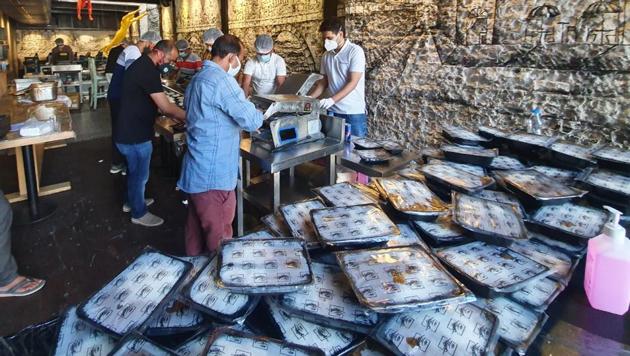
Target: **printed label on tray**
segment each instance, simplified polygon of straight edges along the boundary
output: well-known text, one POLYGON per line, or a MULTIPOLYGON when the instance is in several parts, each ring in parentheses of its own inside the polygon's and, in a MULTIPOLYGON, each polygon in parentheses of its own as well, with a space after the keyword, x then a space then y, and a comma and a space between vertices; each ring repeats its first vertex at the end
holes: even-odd
POLYGON ((594 186, 603 188, 619 193, 626 196, 630 196, 630 177, 625 176, 611 172, 602 170, 597 170, 592 172, 586 177, 585 182, 589 184, 594 186))
POLYGON ((319 244, 311 219, 310 210, 325 208, 324 204, 320 201, 316 199, 306 201, 279 207, 282 213, 285 221, 290 229, 293 237, 301 238, 311 245, 312 244, 319 244))
POLYGON ((602 231, 603 225, 608 221, 608 214, 601 210, 569 203, 558 205, 544 206, 536 211, 532 217, 533 221, 565 231, 583 238, 591 238, 596 236, 602 231))
POLYGON ((346 182, 336 184, 316 189, 317 193, 334 206, 348 206, 375 203, 376 201, 370 196, 346 182))
POLYGON ((511 298, 522 304, 534 307, 538 309, 542 309, 551 304, 552 300, 563 287, 560 283, 549 278, 546 278, 529 285, 511 294, 511 298))
POLYGON ((428 164, 444 164, 448 165, 466 172, 480 177, 486 176, 486 172, 483 167, 470 164, 459 163, 450 161, 445 161, 437 159, 429 159, 428 164))
POLYGON ((511 186, 536 199, 543 199, 566 198, 581 196, 586 192, 577 190, 560 183, 553 179, 535 170, 522 170, 518 171, 499 171, 495 173, 511 186))
POLYGON ((488 234, 492 234, 497 236, 518 239, 527 238, 527 232, 523 224, 520 212, 515 206, 492 201, 463 194, 454 194, 454 222, 466 229, 488 234))
POLYGON ((542 243, 530 239, 526 241, 518 241, 511 245, 509 248, 530 258, 535 261, 540 263, 550 268, 554 273, 552 276, 559 278, 565 278, 570 274, 573 264, 573 260, 567 255, 542 243))
POLYGON ((476 190, 484 188, 484 187, 493 183, 492 177, 480 177, 444 164, 428 164, 421 167, 421 172, 447 184, 457 187, 460 187, 467 190, 476 190))
POLYGON ((141 335, 133 335, 130 337, 125 337, 122 342, 122 345, 118 346, 117 350, 110 354, 112 356, 143 356, 147 355, 156 356, 173 356, 174 354, 153 343, 151 340, 141 337, 141 335))
POLYGON ((301 348, 297 345, 293 346, 278 340, 261 337, 254 337, 226 329, 220 329, 208 349, 207 355, 217 356, 222 355, 254 356, 263 354, 268 355, 307 356, 313 356, 312 352, 301 348))
POLYGON ((373 204, 319 209, 311 211, 312 221, 318 233, 320 239, 326 244, 331 244, 347 242, 378 242, 385 241, 387 235, 399 233, 398 229, 384 212, 373 204))
POLYGON ((419 213, 434 212, 445 212, 449 207, 442 201, 430 190, 423 183, 412 180, 384 179, 378 179, 377 183, 387 195, 388 199, 397 210, 404 212, 415 212, 419 213))
POLYGON ((71 307, 60 325, 57 343, 54 356, 72 356, 95 355, 106 355, 114 348, 117 342, 114 338, 94 328, 90 325, 76 316, 76 307, 71 307))

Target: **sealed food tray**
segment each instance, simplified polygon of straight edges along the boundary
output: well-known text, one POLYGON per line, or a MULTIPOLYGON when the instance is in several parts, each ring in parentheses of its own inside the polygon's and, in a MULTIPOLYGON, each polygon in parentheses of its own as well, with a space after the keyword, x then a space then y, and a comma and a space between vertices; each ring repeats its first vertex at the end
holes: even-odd
POLYGON ((555 239, 551 238, 539 233, 530 231, 531 240, 532 238, 544 244, 568 255, 575 259, 579 259, 585 255, 586 251, 586 247, 581 245, 571 244, 555 239))
POLYGON ((149 324, 145 333, 146 335, 151 336, 169 335, 189 332, 191 331, 198 330, 204 323, 204 318, 202 314, 179 301, 176 299, 170 302, 165 309, 153 322, 149 324))
POLYGON ((383 149, 379 149, 371 150, 365 149, 367 150, 360 150, 355 152, 360 158, 362 162, 369 164, 376 164, 385 163, 395 158, 389 152, 383 149))
POLYGON ((621 173, 625 175, 630 175, 630 150, 626 150, 614 147, 607 146, 602 148, 598 149, 591 154, 596 160, 599 167, 601 168, 613 170, 621 173))
POLYGON ((448 206, 424 184, 420 182, 412 180, 382 178, 384 179, 377 179, 376 183, 386 195, 388 200, 396 210, 405 214, 410 218, 419 219, 427 219, 432 220, 448 211, 448 206))
POLYGON ((53 356, 72 356, 95 355, 106 355, 115 348, 117 341, 113 337, 94 328, 89 324, 78 318, 76 311, 76 307, 71 307, 65 313, 58 330, 57 341, 53 356))
POLYGON ((574 169, 577 168, 584 168, 595 165, 596 162, 591 155, 593 148, 559 141, 554 143, 548 148, 551 153, 551 157, 554 164, 558 164, 565 167, 574 169))
POLYGON ((561 204, 583 196, 588 192, 570 187, 560 183, 553 179, 532 169, 527 170, 509 171, 498 171, 494 172, 521 201, 527 206, 535 206, 544 205, 561 204))
POLYGON ((425 251, 419 247, 399 247, 394 248, 347 251, 336 253, 339 264, 346 275, 360 303, 380 313, 398 313, 406 310, 425 309, 430 309, 452 304, 459 304, 474 301, 474 295, 448 272, 432 254, 425 251))
POLYGON ((280 210, 288 227, 289 227, 292 236, 306 241, 309 248, 318 248, 320 245, 316 232, 311 220, 310 210, 325 208, 325 206, 319 199, 312 199, 292 204, 280 206, 280 210))
POLYGON ((445 145, 441 147, 447 160, 453 161, 459 163, 476 165, 484 167, 490 166, 494 158, 498 156, 498 149, 486 149, 481 147, 469 146, 445 145))
POLYGON ((514 351, 520 355, 525 355, 528 349, 537 337, 548 318, 546 314, 542 314, 536 313, 517 303, 509 299, 502 297, 490 299, 482 299, 475 302, 478 306, 488 309, 498 317, 499 323, 498 333, 501 340, 510 346, 514 351))
POLYGON ((131 332, 124 337, 118 344, 115 349, 110 352, 107 356, 143 356, 147 355, 156 356, 178 356, 175 352, 155 343, 151 340, 136 332, 131 332))
POLYGON ((110 282, 93 295, 79 307, 77 313, 81 318, 106 331, 118 336, 125 334, 134 329, 143 329, 151 320, 179 290, 192 266, 190 263, 161 253, 149 248, 147 248, 128 266, 110 282))
POLYGON ((274 294, 295 292, 312 283, 313 277, 310 265, 310 259, 303 240, 291 238, 277 238, 273 239, 247 240, 226 240, 222 242, 218 256, 218 270, 215 276, 216 285, 236 293, 251 294, 274 294))
POLYGON ((282 335, 283 340, 299 345, 316 348, 323 351, 328 356, 333 356, 343 354, 354 347, 362 338, 359 334, 332 328, 316 323, 307 320, 298 316, 293 315, 285 308, 280 305, 277 297, 265 297, 265 303, 268 307, 268 312, 282 335))
POLYGON ((479 135, 485 138, 492 139, 503 139, 507 137, 512 134, 511 132, 487 126, 480 126, 479 125, 478 130, 479 135))
POLYGON ((490 243, 503 246, 510 246, 513 242, 529 239, 528 233, 523 221, 523 217, 520 208, 511 204, 501 203, 455 192, 454 191, 452 200, 453 204, 453 221, 472 236, 477 239, 490 243))
POLYGON ((373 310, 359 303, 353 292, 347 277, 338 267, 319 263, 313 263, 312 267, 316 282, 298 293, 290 293, 279 296, 277 300, 282 307, 306 320, 325 326, 358 332, 366 334, 379 323, 379 315, 373 310))
POLYGON ((464 245, 442 248, 436 251, 437 256, 460 276, 469 282, 469 286, 477 293, 486 297, 501 294, 511 293, 548 276, 553 272, 548 267, 507 248, 493 245, 478 241, 464 245))
POLYGON ((387 241, 389 235, 401 233, 396 226, 382 210, 373 204, 366 204, 344 207, 339 207, 316 209, 310 212, 312 222, 317 232, 318 237, 323 245, 327 247, 345 247, 379 243, 387 241))
POLYGON ((429 159, 428 162, 430 164, 445 164, 464 171, 474 175, 482 177, 488 175, 484 167, 468 164, 458 163, 450 161, 446 161, 435 159, 429 159))
POLYGON ((265 216, 261 218, 261 221, 270 229, 272 233, 279 237, 288 237, 292 236, 291 230, 284 219, 283 215, 279 214, 270 214, 265 216))
POLYGON ((382 148, 388 152, 393 155, 397 155, 401 154, 404 150, 404 148, 400 143, 390 140, 381 140, 382 148))
POLYGON ((585 244, 587 240, 600 234, 605 223, 609 220, 609 216, 605 211, 585 206, 568 203, 560 205, 548 206, 544 206, 534 212, 528 221, 530 227, 541 233, 551 237, 560 239, 572 244, 585 244))
POLYGON ((324 356, 325 354, 319 349, 303 346, 265 337, 256 336, 230 328, 217 328, 210 337, 204 350, 203 355, 246 355, 250 356, 263 355, 279 355, 302 356, 324 356))
POLYGON ((234 293, 226 289, 220 288, 216 285, 215 278, 218 269, 217 266, 218 259, 216 255, 204 266, 201 272, 185 289, 183 293, 188 303, 196 309, 226 323, 241 322, 250 314, 258 302, 259 298, 254 296, 234 293))
POLYGON ((550 278, 546 278, 527 286, 509 295, 509 297, 518 303, 540 313, 544 312, 549 306, 565 288, 563 284, 550 278))
POLYGON ((379 141, 374 140, 366 138, 353 138, 352 141, 353 145, 356 150, 371 150, 378 149, 383 147, 382 143, 379 141))
POLYGON ((395 316, 380 325, 373 333, 375 339, 397 356, 411 355, 469 355, 480 356, 493 354, 498 338, 499 321, 495 315, 483 308, 471 303, 440 307, 439 309, 406 312, 395 316))
POLYGON ((426 181, 425 180, 424 176, 420 170, 420 166, 413 164, 415 165, 410 165, 396 172, 398 175, 404 178, 418 181, 422 182, 426 181))
POLYGON ((492 170, 522 170, 527 168, 521 161, 513 157, 500 155, 500 156, 495 157, 489 167, 492 170))
POLYGON ((559 183, 569 185, 573 185, 575 179, 579 173, 578 171, 569 170, 546 166, 542 166, 538 165, 539 166, 533 166, 530 168, 551 178, 559 183))
POLYGON ((435 222, 414 221, 414 225, 419 231, 422 236, 427 239, 430 245, 434 247, 440 247, 460 244, 471 241, 471 238, 465 235, 464 230, 454 223, 450 214, 439 217, 435 222))
POLYGON ((406 224, 397 224, 397 226, 400 231, 400 235, 391 235, 388 240, 385 246, 388 247, 395 247, 412 246, 417 245, 426 251, 430 251, 430 247, 422 239, 410 225, 406 224))
POLYGON ((577 260, 575 261, 567 254, 534 239, 531 239, 527 241, 516 242, 509 248, 527 257, 548 267, 555 272, 549 277, 559 281, 564 281, 569 280, 574 271, 577 266, 577 260))
POLYGON ((211 329, 205 328, 195 334, 187 340, 175 350, 176 354, 180 356, 196 356, 203 355, 203 352, 207 344, 208 339, 211 334, 211 329))
POLYGON ((443 151, 439 149, 431 147, 424 147, 421 149, 422 159, 426 162, 432 158, 442 160, 446 159, 445 158, 443 151))
POLYGON ((483 190, 476 194, 475 195, 476 197, 484 199, 501 203, 510 204, 516 206, 520 209, 522 216, 526 216, 525 211, 520 202, 516 197, 510 194, 504 192, 491 190, 483 190))
POLYGON ((525 133, 514 133, 506 137, 506 139, 511 147, 517 151, 525 153, 529 153, 536 152, 542 149, 550 147, 550 146, 559 139, 556 137, 552 137, 540 135, 525 133))
POLYGON ((332 185, 314 189, 315 193, 331 206, 348 206, 365 204, 376 203, 379 201, 368 194, 357 188, 351 184, 346 182, 343 182, 332 185))
POLYGON ((441 186, 461 192, 473 194, 491 186, 496 182, 492 177, 481 177, 474 175, 444 164, 428 164, 421 167, 421 171, 428 180, 441 186))
POLYGON ((242 239, 269 239, 277 237, 273 235, 270 231, 266 230, 261 230, 259 231, 253 232, 242 236, 238 238, 242 239))
POLYGON ((605 170, 597 169, 587 169, 576 179, 584 184, 589 191, 601 198, 615 202, 622 205, 630 205, 630 176, 626 176, 605 170))
POLYGON ((449 141, 457 144, 468 145, 472 146, 487 143, 489 140, 476 134, 472 132, 457 126, 451 125, 442 125, 442 135, 449 141))

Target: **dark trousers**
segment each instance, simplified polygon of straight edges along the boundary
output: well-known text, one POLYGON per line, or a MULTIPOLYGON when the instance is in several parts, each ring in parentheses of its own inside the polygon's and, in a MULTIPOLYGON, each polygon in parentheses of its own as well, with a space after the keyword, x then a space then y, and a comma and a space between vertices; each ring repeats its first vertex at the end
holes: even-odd
POLYGON ((9 203, 5 197, 3 192, 0 190, 0 286, 8 285, 11 282, 17 277, 17 265, 15 260, 11 254, 11 241, 10 230, 12 222, 12 211, 9 203))
POLYGON ((121 99, 112 99, 108 98, 109 105, 110 109, 112 138, 112 165, 118 165, 125 164, 125 159, 116 145, 114 139, 114 133, 116 129, 116 125, 118 124, 118 120, 121 103, 121 99))
POLYGON ((131 216, 137 219, 143 217, 147 212, 147 208, 145 202, 145 192, 146 184, 149 180, 151 156, 152 152, 152 141, 135 144, 125 144, 117 143, 117 147, 124 156, 127 163, 127 188, 126 201, 129 205, 131 209, 131 216))
POLYGON ((213 252, 217 250, 222 240, 231 238, 233 234, 232 223, 235 215, 236 203, 235 191, 212 190, 207 192, 190 194, 188 201, 188 216, 185 229, 185 242, 186 252, 188 256, 196 256, 208 252, 213 252))

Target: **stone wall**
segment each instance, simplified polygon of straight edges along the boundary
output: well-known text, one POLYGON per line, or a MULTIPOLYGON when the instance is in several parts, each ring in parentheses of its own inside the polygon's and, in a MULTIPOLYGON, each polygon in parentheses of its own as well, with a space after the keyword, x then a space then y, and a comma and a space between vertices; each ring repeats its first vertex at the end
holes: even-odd
POLYGON ((481 124, 489 124, 511 129, 520 129, 532 106, 541 105, 545 112, 545 133, 560 136, 571 141, 586 144, 611 143, 618 146, 630 147, 630 98, 628 94, 630 69, 630 0, 598 1, 553 1, 405 0, 388 1, 366 0, 347 0, 345 10, 349 37, 365 49, 368 61, 367 76, 367 98, 371 136, 395 138, 413 147, 438 144, 440 123, 455 123, 472 129, 481 124))
POLYGON ((176 14, 176 35, 177 39, 184 39, 188 40, 191 46, 197 53, 201 55, 205 49, 203 42, 203 33, 208 29, 212 27, 221 29, 220 0, 175 0, 174 3, 176 14))
POLYGON ((51 30, 16 30, 17 55, 21 61, 25 57, 31 57, 37 52, 40 58, 45 58, 54 46, 54 39, 59 38, 64 39, 64 43, 72 47, 74 52, 83 55, 90 51, 93 56, 97 54, 100 49, 109 44, 115 31, 96 31, 81 29, 83 30, 61 30, 57 31, 51 30))

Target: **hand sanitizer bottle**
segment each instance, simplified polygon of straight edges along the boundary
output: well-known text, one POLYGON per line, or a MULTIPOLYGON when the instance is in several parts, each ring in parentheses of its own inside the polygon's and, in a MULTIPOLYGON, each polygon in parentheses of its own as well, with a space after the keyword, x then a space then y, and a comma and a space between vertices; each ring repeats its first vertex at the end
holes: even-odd
POLYGON ((622 213, 610 207, 603 207, 613 214, 612 220, 605 224, 602 234, 589 240, 588 244, 584 286, 589 302, 593 308, 620 315, 626 314, 630 304, 630 241, 625 237, 626 230, 618 224, 622 213))

